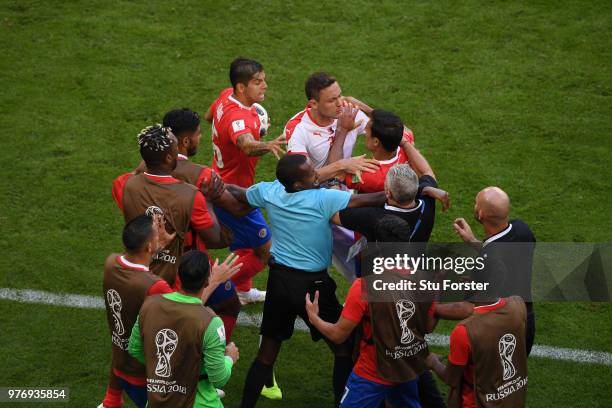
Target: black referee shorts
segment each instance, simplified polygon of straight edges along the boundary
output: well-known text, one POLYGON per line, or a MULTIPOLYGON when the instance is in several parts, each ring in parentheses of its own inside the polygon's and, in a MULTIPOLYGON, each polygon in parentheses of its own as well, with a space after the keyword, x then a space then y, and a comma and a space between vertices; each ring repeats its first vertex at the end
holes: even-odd
POLYGON ((324 336, 309 322, 305 307, 305 294, 309 292, 313 300, 315 291, 319 290, 319 315, 323 320, 334 323, 340 318, 342 307, 335 295, 336 287, 335 281, 330 277, 326 270, 315 272, 308 272, 288 267, 271 261, 270 266, 260 334, 264 336, 280 341, 288 340, 293 334, 296 317, 300 316, 308 326, 313 341, 317 341, 324 336))

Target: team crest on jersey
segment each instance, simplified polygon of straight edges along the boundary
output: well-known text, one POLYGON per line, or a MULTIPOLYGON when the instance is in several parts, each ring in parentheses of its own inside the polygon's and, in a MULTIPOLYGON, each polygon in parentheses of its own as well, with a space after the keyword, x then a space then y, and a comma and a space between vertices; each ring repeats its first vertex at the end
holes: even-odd
POLYGON ((265 238, 267 234, 267 229, 265 228, 263 228, 259 230, 258 235, 261 238, 265 238))
POLYGON ((244 120, 236 120, 232 122, 232 127, 235 133, 243 130, 245 129, 245 124, 244 120))
POLYGON ((228 280, 228 282, 227 280, 224 286, 224 289, 227 291, 231 290, 232 286, 231 283, 232 282, 228 280))

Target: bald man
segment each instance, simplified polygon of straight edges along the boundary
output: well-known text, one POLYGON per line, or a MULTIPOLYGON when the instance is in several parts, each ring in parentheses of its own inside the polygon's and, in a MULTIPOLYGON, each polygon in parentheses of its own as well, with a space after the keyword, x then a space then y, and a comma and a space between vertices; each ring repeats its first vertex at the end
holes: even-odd
POLYGON ((526 344, 528 356, 533 344, 535 333, 535 317, 531 300, 531 281, 533 254, 536 240, 532 232, 526 223, 520 220, 509 220, 510 204, 509 196, 499 187, 487 187, 476 195, 474 211, 474 217, 483 227, 486 238, 482 241, 476 238, 465 218, 459 218, 454 221, 453 227, 462 240, 476 248, 486 260, 485 264, 494 267, 489 268, 496 276, 496 281, 500 286, 500 295, 504 296, 519 295, 526 299, 527 311, 526 344), (515 243, 520 245, 498 245, 501 243, 515 243))

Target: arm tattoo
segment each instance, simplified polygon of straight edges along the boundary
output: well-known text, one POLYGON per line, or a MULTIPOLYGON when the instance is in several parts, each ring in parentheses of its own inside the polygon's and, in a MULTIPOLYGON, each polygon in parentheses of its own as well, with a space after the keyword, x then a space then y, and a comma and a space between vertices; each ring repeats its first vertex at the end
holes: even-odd
POLYGON ((237 146, 246 154, 250 156, 260 156, 268 152, 269 150, 266 142, 259 141, 255 140, 251 133, 245 133, 247 134, 240 135, 237 140, 237 146))

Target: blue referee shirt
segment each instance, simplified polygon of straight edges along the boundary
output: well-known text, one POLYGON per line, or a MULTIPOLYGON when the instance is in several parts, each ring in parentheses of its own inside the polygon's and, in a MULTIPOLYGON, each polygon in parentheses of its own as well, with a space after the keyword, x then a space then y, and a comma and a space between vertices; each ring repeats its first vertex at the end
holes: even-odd
POLYGON ((283 185, 277 180, 273 182, 260 182, 250 187, 246 193, 248 201, 251 206, 265 209, 271 222, 272 243, 271 252, 277 262, 286 266, 305 271, 315 272, 327 269, 331 261, 333 240, 330 219, 335 213, 347 207, 351 196, 349 192, 330 189, 316 189, 306 190, 294 193, 287 193, 283 185))

